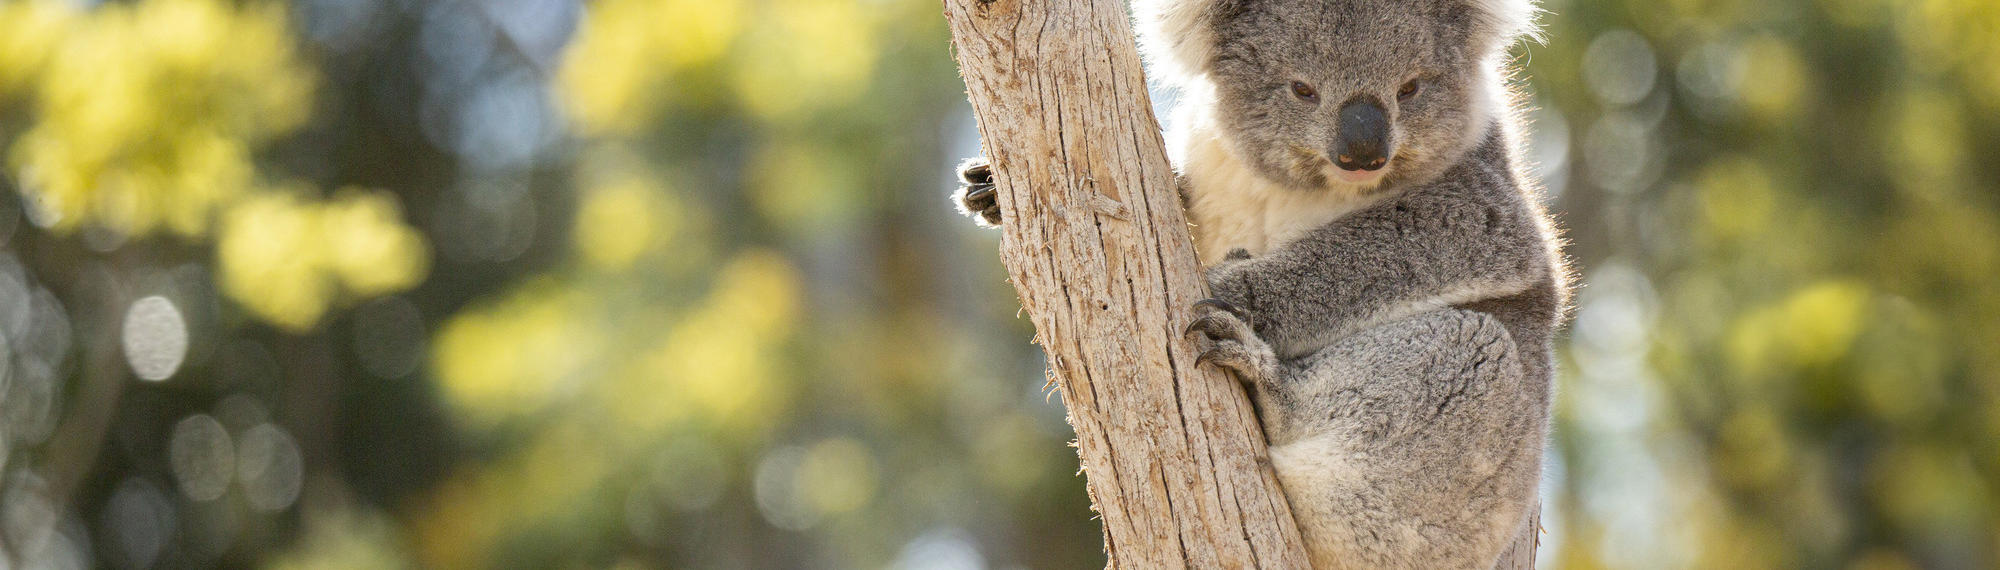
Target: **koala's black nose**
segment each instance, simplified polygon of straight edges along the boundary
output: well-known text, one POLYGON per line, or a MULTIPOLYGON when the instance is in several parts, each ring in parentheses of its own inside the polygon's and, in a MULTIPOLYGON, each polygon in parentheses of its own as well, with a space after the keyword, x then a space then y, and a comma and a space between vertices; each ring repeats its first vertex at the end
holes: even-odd
POLYGON ((1387 112, 1375 98, 1370 96, 1360 96, 1345 102, 1339 111, 1338 139, 1333 150, 1335 164, 1342 169, 1350 171, 1375 171, 1385 166, 1389 159, 1388 139, 1390 128, 1387 112))

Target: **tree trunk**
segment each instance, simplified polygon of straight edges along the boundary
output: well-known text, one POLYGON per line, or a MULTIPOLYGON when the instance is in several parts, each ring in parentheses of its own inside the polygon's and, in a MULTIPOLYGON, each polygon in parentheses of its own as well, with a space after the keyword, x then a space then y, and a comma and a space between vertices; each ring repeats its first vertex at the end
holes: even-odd
POLYGON ((1535 557, 1541 530, 1538 502, 1531 510, 1525 528, 1517 535, 1507 551, 1506 550, 1496 564, 1495 570, 1535 570, 1535 557))
POLYGON ((1117 0, 945 0, 945 8, 988 158, 994 167, 1004 221, 1001 256, 1048 353, 1051 376, 1061 390, 1094 503, 1101 514, 1110 566, 1124 568, 1303 568, 1309 565, 1286 501, 1265 457, 1265 442, 1243 388, 1224 372, 1192 366, 1198 348, 1180 336, 1193 304, 1206 293, 1158 125, 1153 116, 1125 5, 1117 0))
MULTIPOLYGON (((1265 440, 1244 390, 1227 372, 1192 366, 1199 347, 1181 337, 1193 303, 1207 294, 1146 87, 1124 3, 1117 0, 943 0, 958 60, 998 188, 1003 221, 1001 256, 1049 359, 1049 371, 1066 404, 1093 502, 1102 519, 1107 556, 1114 568, 1305 568, 1310 565, 1289 508, 1266 457, 1265 440)), ((1532 569, 1535 533, 1531 529, 1499 563, 1501 569, 1532 569)))

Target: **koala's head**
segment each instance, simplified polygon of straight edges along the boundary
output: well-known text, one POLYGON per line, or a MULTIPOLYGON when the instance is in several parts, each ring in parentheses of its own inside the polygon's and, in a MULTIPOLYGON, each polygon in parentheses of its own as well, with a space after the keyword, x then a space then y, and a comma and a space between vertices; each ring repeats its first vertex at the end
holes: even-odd
MULTIPOLYGON (((1530 0, 1211 0, 1204 11, 1188 14, 1183 38, 1166 54, 1207 80, 1215 98, 1214 117, 1242 158, 1269 179, 1297 189, 1366 188, 1435 176, 1475 144, 1496 104, 1500 63, 1509 45, 1531 29, 1535 9, 1530 0)), ((1165 0, 1168 6, 1187 0, 1165 0)))

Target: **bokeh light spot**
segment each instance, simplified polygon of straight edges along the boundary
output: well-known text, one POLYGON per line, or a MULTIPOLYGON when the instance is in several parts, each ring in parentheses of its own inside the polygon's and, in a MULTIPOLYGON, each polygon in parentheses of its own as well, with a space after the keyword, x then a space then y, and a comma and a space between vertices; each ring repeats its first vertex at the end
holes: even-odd
POLYGON ((9 434, 24 444, 38 444, 45 440, 55 428, 61 404, 62 393, 54 369, 48 364, 40 360, 23 361, 17 358, 15 375, 8 384, 4 399, 0 399, 0 411, 4 411, 9 434))
POLYGON ((300 451, 291 437, 280 428, 271 424, 264 424, 249 429, 241 435, 237 455, 237 474, 244 490, 244 496, 253 508, 267 512, 280 511, 290 506, 297 498, 303 482, 303 459, 300 451))
POLYGON ((872 500, 876 489, 878 475, 872 454, 859 441, 849 438, 833 438, 816 444, 808 450, 799 469, 796 483, 803 498, 817 512, 830 515, 851 512, 864 506, 872 500))
POLYGON ((126 314, 122 332, 122 343, 127 362, 136 376, 147 381, 162 381, 172 376, 180 367, 187 353, 189 342, 188 326, 178 308, 169 300, 161 296, 148 296, 133 303, 126 314))
POLYGON ((756 503, 765 520, 775 527, 794 531, 807 529, 819 521, 821 515, 803 496, 797 483, 804 460, 805 449, 795 446, 787 446, 776 449, 765 455, 758 465, 754 477, 754 489, 756 503))
MULTIPOLYGON (((4 493, 0 493, 0 531, 4 531, 5 546, 19 550, 27 550, 50 541, 57 533, 56 528, 62 514, 49 495, 48 482, 38 474, 26 470, 7 474, 4 493)), ((27 552, 16 552, 17 556, 27 552)))
POLYGON ((965 530, 956 528, 942 528, 928 531, 914 539, 901 550, 892 567, 896 570, 984 570, 987 565, 974 540, 965 530))
POLYGON ((221 423, 212 417, 202 413, 184 419, 176 424, 171 437, 169 450, 172 470, 183 494, 195 501, 210 501, 221 497, 227 490, 236 469, 235 451, 231 436, 221 423))
POLYGON ((1656 83, 1658 71, 1654 53, 1648 42, 1637 33, 1626 29, 1615 29, 1603 33, 1592 41, 1583 56, 1584 79, 1599 101, 1609 106, 1621 106, 1636 103, 1651 93, 1656 83))
POLYGON ((176 516, 173 504, 156 484, 141 478, 130 478, 120 483, 104 506, 99 527, 101 537, 113 546, 110 553, 123 568, 151 568, 175 534, 176 516))
POLYGON ((574 241, 586 261, 599 268, 612 271, 622 270, 628 267, 647 251, 658 234, 656 228, 658 201, 654 196, 659 190, 645 180, 635 177, 623 181, 595 188, 585 195, 577 216, 574 241))
POLYGON ((1630 113, 1618 112, 1607 114, 1591 125, 1584 138, 1584 165, 1591 181, 1601 188, 1620 194, 1629 194, 1643 190, 1657 180, 1660 159, 1654 133, 1644 121, 1630 113))
POLYGON ((1738 96, 1751 114, 1768 121, 1785 121, 1797 116, 1802 112, 1801 105, 1809 94, 1809 69, 1795 47, 1777 37, 1761 37, 1746 43, 1742 53, 1745 76, 1756 80, 1742 82, 1738 96))

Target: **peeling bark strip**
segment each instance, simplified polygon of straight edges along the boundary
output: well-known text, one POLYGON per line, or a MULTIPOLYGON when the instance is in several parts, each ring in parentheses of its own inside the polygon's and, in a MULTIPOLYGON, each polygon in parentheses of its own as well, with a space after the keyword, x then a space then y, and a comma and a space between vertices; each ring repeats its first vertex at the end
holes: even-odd
POLYGON ((945 10, 987 155, 994 166, 1004 223, 1001 256, 1033 322, 1068 410, 1091 495, 1102 520, 1112 568, 1306 568, 1309 562, 1274 473, 1264 461, 1265 441, 1243 389, 1227 373, 1192 367, 1197 348, 1179 334, 1191 318, 1190 305, 1206 294, 1156 119, 1152 114, 1125 4, 1117 0, 944 0, 945 10))

